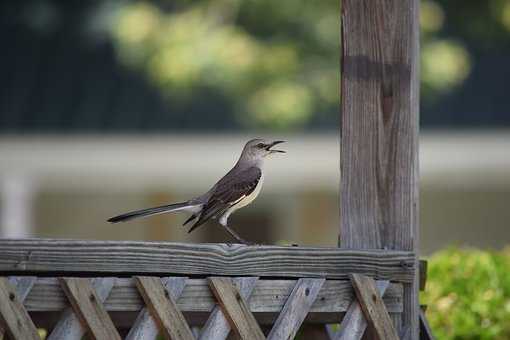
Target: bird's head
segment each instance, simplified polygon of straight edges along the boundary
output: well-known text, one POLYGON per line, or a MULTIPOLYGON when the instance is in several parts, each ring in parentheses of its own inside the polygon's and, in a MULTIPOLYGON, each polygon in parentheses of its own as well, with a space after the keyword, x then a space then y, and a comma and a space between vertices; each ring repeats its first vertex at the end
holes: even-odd
POLYGON ((248 141, 245 146, 243 150, 243 155, 247 156, 252 159, 262 159, 272 154, 279 153, 286 153, 283 150, 273 149, 273 147, 279 144, 284 143, 284 141, 274 141, 270 142, 263 139, 253 139, 248 141))

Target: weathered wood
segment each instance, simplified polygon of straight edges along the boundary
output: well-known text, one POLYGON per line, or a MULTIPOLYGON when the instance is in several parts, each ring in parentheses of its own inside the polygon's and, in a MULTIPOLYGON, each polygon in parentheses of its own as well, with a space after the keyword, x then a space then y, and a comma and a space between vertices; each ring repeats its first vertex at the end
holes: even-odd
MULTIPOLYGON (((288 298, 297 280, 258 280, 248 303, 251 311, 257 314, 275 314, 280 312, 288 298)), ((350 282, 342 280, 327 280, 320 291, 318 297, 313 304, 310 313, 314 314, 321 313, 321 317, 339 319, 338 314, 346 312, 354 299, 354 292, 350 282)), ((68 302, 56 278, 39 278, 23 303, 29 312, 45 311, 43 312, 61 311, 68 306, 68 302)), ((189 279, 177 303, 180 310, 186 313, 209 313, 216 307, 216 300, 209 287, 207 280, 203 279, 189 279)), ((138 312, 145 306, 132 278, 117 278, 114 287, 104 303, 104 308, 110 312, 138 312)), ((402 284, 391 284, 383 298, 388 310, 392 313, 402 313, 402 284)))
POLYGON ((435 338, 433 335, 432 330, 427 320, 425 315, 425 311, 422 309, 420 309, 420 340, 435 340, 435 338))
MULTIPOLYGON (((361 308, 359 303, 356 299, 351 305, 345 315, 340 325, 340 329, 338 333, 334 335, 333 339, 338 340, 360 340, 365 332, 367 326, 367 322, 361 308)), ((389 285, 389 281, 376 281, 376 288, 381 297, 383 297, 389 285)))
MULTIPOLYGON (((220 306, 216 306, 210 316, 203 328, 199 338, 201 340, 221 340, 226 339, 231 330, 231 327, 220 306)), ((241 296, 246 301, 248 301, 258 279, 257 277, 247 277, 243 278, 235 278, 233 281, 241 296)))
MULTIPOLYGON (((156 339, 159 332, 158 326, 147 308, 143 308, 136 319, 125 340, 145 340, 156 339)), ((183 277, 170 277, 161 279, 166 290, 175 302, 177 301, 181 295, 186 283, 187 278, 183 277)))
MULTIPOLYGON (((83 326, 72 307, 69 307, 64 310, 60 319, 52 331, 47 338, 47 340, 80 340, 86 332, 87 328, 83 326)), ((115 278, 96 278, 92 280, 92 286, 100 302, 103 303, 111 292, 115 282, 115 278)))
POLYGON ((147 277, 137 276, 135 279, 136 284, 152 316, 156 321, 160 328, 165 339, 172 340, 193 340, 194 338, 190 328, 181 312, 179 310, 174 299, 165 288, 160 278, 154 277, 147 277))
POLYGON ((372 328, 378 339, 399 340, 398 334, 393 325, 393 323, 387 310, 384 305, 383 301, 376 288, 374 280, 368 277, 356 274, 351 274, 351 281, 362 310, 368 323, 372 328))
POLYGON ((406 1, 388 0, 383 2, 371 0, 344 0, 342 4, 342 87, 341 199, 342 208, 340 245, 363 249, 393 249, 414 250, 416 245, 418 162, 418 43, 417 39, 418 27, 417 13, 419 4, 417 0, 406 1))
POLYGON ((26 298, 37 280, 37 277, 33 276, 22 276, 20 277, 9 277, 8 280, 9 284, 13 287, 14 287, 17 296, 20 302, 23 302, 26 298))
MULTIPOLYGON (((11 277, 7 280, 15 290, 19 301, 23 303, 25 299, 29 292, 32 288, 38 277, 30 277, 11 277)), ((0 322, 0 340, 3 340, 5 335, 5 328, 2 322, 0 322)))
MULTIPOLYGON (((368 249, 396 249, 418 252, 418 168, 419 82, 419 0, 404 1, 396 0, 342 0, 341 131, 341 184, 340 245, 345 248, 368 249)), ((405 289, 405 309, 402 320, 404 327, 410 325, 413 340, 418 338, 418 282, 417 277, 405 289)))
POLYGON ((265 337, 262 331, 253 315, 250 311, 245 301, 233 284, 231 278, 221 277, 209 277, 209 282, 212 290, 218 301, 218 302, 222 309, 224 314, 230 322, 232 329, 241 340, 265 340, 265 337))
POLYGON ((405 251, 355 250, 332 248, 283 247, 279 246, 254 246, 215 244, 196 244, 153 242, 115 241, 94 241, 34 239, 11 240, 3 238, 0 242, 0 274, 31 273, 42 273, 46 275, 57 272, 61 275, 65 273, 76 273, 93 276, 98 273, 109 273, 113 276, 120 275, 145 274, 165 276, 169 274, 210 276, 219 275, 231 276, 290 277, 316 277, 334 279, 348 279, 348 273, 359 273, 382 280, 387 279, 396 282, 412 282, 415 269, 413 253, 405 251))
POLYGON ((389 315, 393 323, 393 325, 396 331, 400 334, 402 331, 402 323, 403 318, 402 317, 402 313, 394 313, 389 315))
POLYGON ((303 278, 298 280, 273 327, 270 332, 267 338, 268 340, 289 339, 293 339, 297 333, 301 325, 309 311, 319 292, 325 280, 323 279, 317 279, 303 278))
POLYGON ((24 277, 22 278, 10 278, 7 280, 4 278, 0 278, 0 308, 1 321, 0 324, 0 339, 4 338, 6 330, 4 324, 11 332, 16 339, 26 335, 26 339, 33 339, 34 331, 37 333, 36 329, 22 304, 37 279, 34 277, 24 277), (20 313, 20 315, 13 315, 16 313, 20 313))
POLYGON ((121 338, 111 319, 101 303, 99 298, 91 284, 90 279, 84 278, 59 278, 63 290, 67 297, 75 313, 82 324, 93 338, 97 340, 120 340, 121 338))

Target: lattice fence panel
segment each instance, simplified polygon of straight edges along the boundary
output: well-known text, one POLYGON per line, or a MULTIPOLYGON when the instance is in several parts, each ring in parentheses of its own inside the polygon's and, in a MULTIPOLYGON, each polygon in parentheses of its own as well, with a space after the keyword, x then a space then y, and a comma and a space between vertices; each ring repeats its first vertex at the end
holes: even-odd
POLYGON ((399 339, 391 323, 389 313, 402 313, 402 285, 385 281, 375 281, 363 275, 352 275, 351 280, 327 280, 320 278, 303 278, 296 280, 263 280, 256 277, 209 277, 205 279, 191 279, 184 277, 135 276, 131 278, 100 277, 96 278, 48 278, 20 277, 0 278, 0 311, 1 319, 0 338, 6 333, 16 339, 39 339, 36 327, 30 316, 39 312, 58 314, 58 321, 52 324, 47 339, 81 339, 85 334, 94 339, 108 340, 121 339, 121 330, 111 317, 115 313, 135 313, 125 339, 155 339, 159 333, 167 339, 227 339, 230 333, 241 339, 291 339, 295 337, 304 322, 324 324, 340 322, 345 313, 339 332, 323 329, 323 333, 331 339, 360 339, 369 324, 382 339, 399 339), (194 321, 194 313, 206 315, 205 319, 194 321))

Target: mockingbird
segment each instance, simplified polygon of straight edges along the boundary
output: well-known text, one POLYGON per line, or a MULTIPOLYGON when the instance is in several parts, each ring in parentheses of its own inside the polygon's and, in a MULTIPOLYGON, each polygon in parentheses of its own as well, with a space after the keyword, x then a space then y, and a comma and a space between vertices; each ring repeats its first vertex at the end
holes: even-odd
POLYGON ((258 195, 261 189, 264 177, 263 168, 265 157, 275 153, 284 153, 284 151, 271 148, 285 141, 278 141, 268 142, 262 139, 254 139, 247 142, 237 162, 231 170, 203 195, 193 198, 188 201, 130 212, 110 218, 108 222, 114 223, 127 221, 136 218, 171 212, 184 211, 192 214, 183 224, 184 226, 192 221, 195 221, 188 232, 191 232, 210 219, 218 219, 220 225, 224 227, 230 235, 240 242, 246 244, 250 243, 242 238, 228 226, 228 218, 235 211, 251 203, 258 195))

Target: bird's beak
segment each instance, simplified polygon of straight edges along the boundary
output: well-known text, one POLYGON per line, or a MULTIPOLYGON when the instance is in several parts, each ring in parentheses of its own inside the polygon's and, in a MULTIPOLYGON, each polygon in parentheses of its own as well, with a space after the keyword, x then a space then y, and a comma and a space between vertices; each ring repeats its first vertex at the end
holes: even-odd
POLYGON ((266 149, 272 153, 286 153, 286 151, 274 149, 270 149, 273 147, 278 144, 284 143, 286 141, 274 141, 268 145, 266 149))

